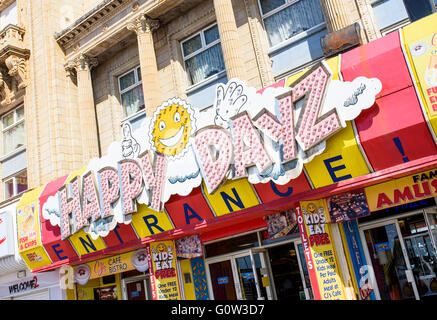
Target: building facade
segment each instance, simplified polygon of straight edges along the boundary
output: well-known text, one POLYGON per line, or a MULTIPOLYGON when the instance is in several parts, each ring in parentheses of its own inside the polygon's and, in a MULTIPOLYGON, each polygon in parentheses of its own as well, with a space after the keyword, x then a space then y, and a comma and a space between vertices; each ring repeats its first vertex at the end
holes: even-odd
POLYGON ((15 202, 15 211, 17 243, 2 259, 14 257, 14 274, 4 280, 13 289, 16 271, 27 270, 27 275, 48 277, 59 284, 46 298, 61 299, 423 299, 437 294, 434 183, 436 164, 435 105, 437 82, 434 70, 437 43, 435 1, 244 0, 172 1, 137 0, 72 1, 32 0, 3 1, 0 7, 0 83, 3 155, 1 161, 3 208, 15 202), (173 137, 183 138, 180 147, 169 147, 173 137), (213 145, 212 137, 220 137, 207 153, 200 142, 213 145), (345 111, 330 107, 326 101, 343 104, 345 111), (179 132, 169 124, 185 123, 179 132), (227 149, 232 156, 225 162, 223 154, 227 149), (347 112, 359 104, 358 113, 347 112))

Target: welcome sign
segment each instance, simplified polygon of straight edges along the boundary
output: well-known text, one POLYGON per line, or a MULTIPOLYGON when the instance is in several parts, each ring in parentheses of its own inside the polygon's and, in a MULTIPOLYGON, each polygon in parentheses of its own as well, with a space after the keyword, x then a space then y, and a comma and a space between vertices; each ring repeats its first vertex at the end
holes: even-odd
POLYGON ((216 98, 212 107, 200 111, 181 99, 173 98, 163 103, 152 116, 145 118, 135 131, 128 122, 122 126, 122 140, 111 144, 105 156, 91 160, 85 172, 62 187, 44 203, 43 216, 53 225, 60 225, 62 240, 83 229, 94 238, 104 237, 120 223, 130 223, 139 202, 158 212, 163 210, 164 203, 174 194, 186 196, 203 182, 211 195, 228 179, 238 179, 246 177, 251 184, 271 182, 283 185, 300 175, 303 165, 324 151, 327 139, 346 127, 346 121, 355 119, 363 109, 371 108, 382 87, 381 82, 375 78, 358 77, 352 83, 332 79, 332 73, 323 61, 312 68, 286 88, 268 88, 259 94, 240 79, 232 79, 226 84, 219 84, 216 89, 216 98))

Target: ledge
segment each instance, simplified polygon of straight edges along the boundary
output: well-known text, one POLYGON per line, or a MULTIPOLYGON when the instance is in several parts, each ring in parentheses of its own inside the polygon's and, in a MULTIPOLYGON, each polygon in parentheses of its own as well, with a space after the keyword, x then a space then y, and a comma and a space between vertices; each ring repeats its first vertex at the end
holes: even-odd
POLYGON ((74 23, 67 28, 59 32, 55 32, 54 37, 58 44, 62 47, 67 43, 71 41, 87 31, 92 27, 96 25, 107 17, 111 13, 113 12, 122 5, 133 1, 131 0, 104 0, 101 3, 75 21, 74 23))

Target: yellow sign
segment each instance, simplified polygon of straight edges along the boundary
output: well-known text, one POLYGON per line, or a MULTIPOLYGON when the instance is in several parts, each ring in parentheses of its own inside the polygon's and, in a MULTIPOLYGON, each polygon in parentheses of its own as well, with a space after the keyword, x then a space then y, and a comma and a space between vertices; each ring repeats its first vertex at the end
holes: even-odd
POLYGON ((176 254, 174 241, 163 241, 151 243, 147 248, 148 252, 149 265, 151 266, 150 279, 152 290, 152 296, 154 300, 180 300, 180 292, 176 267, 176 254))
MULTIPOLYGON (((140 270, 144 271, 148 269, 147 254, 146 249, 139 249, 139 250, 126 253, 94 261, 86 264, 89 268, 89 280, 103 277, 109 275, 116 274, 127 271, 133 270, 137 268, 140 270)), ((79 270, 75 270, 75 274, 80 277, 80 274, 79 270)), ((76 266, 76 269, 80 269, 84 265, 76 266)))
POLYGON ((30 191, 23 195, 17 206, 16 215, 17 213, 17 231, 19 251, 23 259, 31 270, 32 269, 47 265, 51 263, 50 259, 42 246, 40 228, 39 209, 38 198, 44 187, 44 186, 30 191))
POLYGON ((144 204, 137 204, 138 211, 132 215, 132 224, 137 234, 140 238, 144 238, 150 236, 166 231, 174 229, 174 227, 166 212, 158 212, 153 210, 149 208, 144 204))
POLYGON ((214 194, 209 194, 204 183, 202 189, 205 196, 216 216, 220 216, 255 206, 259 204, 259 201, 256 195, 247 179, 241 179, 237 180, 227 180, 214 194))
POLYGON ((423 172, 372 186, 365 188, 366 195, 370 211, 375 211, 387 208, 412 202, 423 199, 437 196, 437 169, 423 172))
POLYGON ((346 295, 336 253, 329 221, 329 214, 326 201, 322 198, 321 200, 307 201, 300 202, 300 213, 298 209, 298 220, 303 244, 315 300, 346 300, 346 295))
POLYGON ((94 240, 90 235, 83 230, 82 230, 69 237, 70 242, 78 254, 79 255, 83 255, 91 253, 105 249, 107 247, 103 240, 99 237, 94 240))

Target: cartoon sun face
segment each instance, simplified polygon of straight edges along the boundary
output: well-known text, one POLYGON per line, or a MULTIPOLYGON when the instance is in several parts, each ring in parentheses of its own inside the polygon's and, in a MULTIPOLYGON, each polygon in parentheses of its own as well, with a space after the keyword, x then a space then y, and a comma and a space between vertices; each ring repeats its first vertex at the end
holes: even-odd
POLYGON ((153 144, 157 151, 168 156, 175 156, 185 149, 193 129, 192 126, 192 120, 188 107, 178 101, 168 101, 171 103, 167 106, 164 106, 157 110, 153 124, 152 135, 153 144))
POLYGON ((165 244, 161 243, 156 247, 156 249, 158 253, 167 251, 167 248, 165 244))
POLYGON ((307 211, 311 214, 312 214, 316 213, 317 209, 317 206, 313 203, 309 203, 307 207, 307 211))

